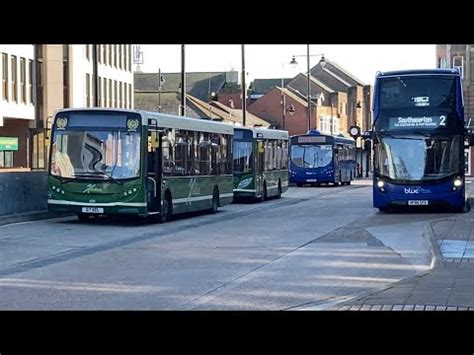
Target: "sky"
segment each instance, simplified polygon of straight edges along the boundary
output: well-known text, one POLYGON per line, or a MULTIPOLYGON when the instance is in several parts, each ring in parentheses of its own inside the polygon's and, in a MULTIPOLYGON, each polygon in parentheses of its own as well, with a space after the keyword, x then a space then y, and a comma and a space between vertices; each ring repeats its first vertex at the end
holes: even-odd
MULTIPOLYGON (((311 67, 317 64, 320 58, 319 54, 323 53, 327 59, 337 63, 367 84, 373 84, 376 72, 381 71, 404 69, 436 68, 435 45, 320 45, 315 44, 310 46, 311 62, 311 67)), ((252 45, 245 45, 245 67, 247 74, 246 81, 247 85, 256 78, 271 78, 292 77, 301 72, 306 72, 307 68, 306 56, 307 50, 307 45, 252 45), (289 64, 294 54, 298 63, 295 68, 289 64)), ((215 72, 234 70, 241 71, 241 45, 193 45, 185 46, 185 72, 215 72)), ((157 72, 159 68, 163 72, 181 72, 181 45, 141 45, 144 62, 140 67, 142 72, 157 72)))

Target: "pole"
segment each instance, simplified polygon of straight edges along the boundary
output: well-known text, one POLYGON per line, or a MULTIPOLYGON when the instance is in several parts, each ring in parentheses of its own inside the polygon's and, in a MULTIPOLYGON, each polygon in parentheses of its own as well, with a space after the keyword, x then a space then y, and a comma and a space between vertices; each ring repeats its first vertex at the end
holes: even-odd
POLYGON ((159 74, 158 77, 159 82, 158 91, 158 112, 161 112, 161 68, 159 68, 158 73, 159 74))
POLYGON ((98 93, 98 63, 97 48, 97 44, 93 44, 92 47, 92 52, 93 72, 93 83, 94 103, 94 107, 98 107, 99 105, 99 97, 100 93, 98 93))
POLYGON ((242 43, 241 47, 242 61, 242 103, 243 125, 245 128, 246 124, 246 92, 245 73, 245 53, 244 46, 242 43))
POLYGON ((181 116, 185 116, 186 108, 186 93, 185 62, 185 44, 181 45, 181 105, 180 114, 181 116))
POLYGON ((283 130, 285 130, 286 106, 286 97, 283 92, 282 95, 282 122, 283 130))
POLYGON ((312 129, 311 128, 311 101, 310 82, 310 46, 308 43, 307 48, 307 92, 308 110, 308 114, 307 112, 308 118, 308 130, 312 129))

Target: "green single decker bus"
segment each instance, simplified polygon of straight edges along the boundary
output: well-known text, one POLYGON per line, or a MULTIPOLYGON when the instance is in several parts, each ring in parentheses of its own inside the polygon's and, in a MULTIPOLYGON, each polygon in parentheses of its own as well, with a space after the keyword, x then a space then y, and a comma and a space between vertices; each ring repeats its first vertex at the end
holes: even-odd
POLYGON ((234 130, 233 144, 234 192, 234 199, 256 199, 263 201, 270 197, 275 197, 279 198, 288 188, 288 131, 260 128, 236 128, 234 130))
POLYGON ((89 109, 61 109, 55 116, 52 129, 48 183, 48 207, 50 211, 76 213, 81 221, 97 215, 152 215, 162 222, 177 214, 207 209, 215 213, 219 207, 233 202, 232 143, 234 129, 232 125, 205 120, 134 110, 93 108, 89 109))

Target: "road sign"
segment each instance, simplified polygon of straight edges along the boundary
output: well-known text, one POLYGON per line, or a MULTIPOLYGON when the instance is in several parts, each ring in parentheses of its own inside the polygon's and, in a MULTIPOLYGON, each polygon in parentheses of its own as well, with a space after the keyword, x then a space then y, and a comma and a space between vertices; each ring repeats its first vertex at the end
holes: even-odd
POLYGON ((17 151, 18 149, 18 138, 16 137, 0 137, 0 151, 17 151))

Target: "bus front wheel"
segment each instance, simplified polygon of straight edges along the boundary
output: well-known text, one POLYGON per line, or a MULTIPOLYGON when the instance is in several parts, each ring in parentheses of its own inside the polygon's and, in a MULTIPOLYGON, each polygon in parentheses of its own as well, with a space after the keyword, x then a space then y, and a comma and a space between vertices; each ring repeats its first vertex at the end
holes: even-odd
POLYGON ((215 187, 213 192, 213 196, 212 203, 211 213, 217 213, 219 205, 219 193, 217 187, 215 187))
POLYGON ((78 213, 80 214, 77 214, 78 220, 81 222, 85 222, 90 220, 91 219, 91 215, 86 214, 82 213, 78 213))
POLYGON ((170 220, 172 216, 172 201, 171 197, 169 193, 167 193, 163 202, 162 211, 160 218, 160 222, 163 223, 164 223, 170 220))

